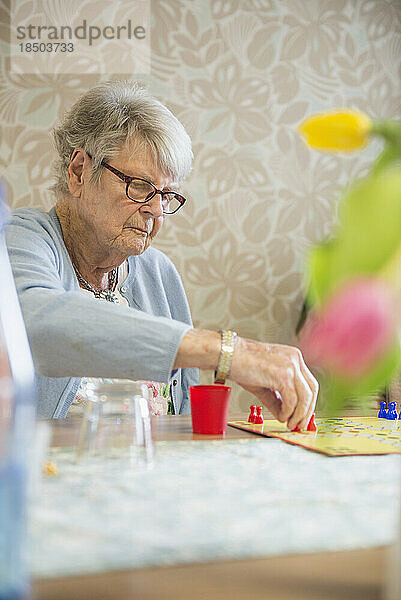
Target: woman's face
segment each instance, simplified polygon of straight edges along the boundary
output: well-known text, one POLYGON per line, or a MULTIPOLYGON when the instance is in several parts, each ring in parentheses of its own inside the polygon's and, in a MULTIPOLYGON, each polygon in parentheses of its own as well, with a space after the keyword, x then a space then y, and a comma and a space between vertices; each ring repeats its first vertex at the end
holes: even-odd
MULTIPOLYGON (((138 255, 144 252, 161 228, 164 220, 160 194, 156 194, 152 199, 145 204, 135 203, 126 196, 126 184, 113 173, 105 168, 98 186, 91 184, 89 180, 91 169, 91 160, 86 153, 82 174, 81 194, 75 207, 80 211, 79 218, 84 220, 86 228, 102 250, 115 254, 120 254, 126 257, 130 255, 138 255)), ((156 167, 150 150, 145 149, 133 154, 131 149, 125 148, 115 158, 110 160, 109 164, 129 176, 136 176, 147 180, 154 184, 159 190, 170 189, 176 189, 172 181, 160 173, 156 167)))

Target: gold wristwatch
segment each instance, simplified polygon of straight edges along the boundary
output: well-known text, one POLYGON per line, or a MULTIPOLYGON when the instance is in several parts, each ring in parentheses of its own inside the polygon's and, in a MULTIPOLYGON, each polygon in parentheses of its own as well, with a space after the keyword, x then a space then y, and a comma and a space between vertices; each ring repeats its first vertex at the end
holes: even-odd
POLYGON ((235 340, 237 333, 233 331, 229 330, 217 330, 220 334, 222 339, 221 350, 218 364, 217 369, 215 372, 214 384, 225 384, 225 381, 228 376, 230 372, 233 355, 234 352, 235 340))

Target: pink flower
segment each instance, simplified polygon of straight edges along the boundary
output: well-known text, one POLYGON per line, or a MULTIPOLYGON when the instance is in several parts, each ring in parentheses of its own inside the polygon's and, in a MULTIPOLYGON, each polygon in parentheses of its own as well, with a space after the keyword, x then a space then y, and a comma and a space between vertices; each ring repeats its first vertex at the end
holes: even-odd
POLYGON ((367 372, 380 360, 396 341, 397 327, 397 306, 391 289, 381 280, 370 278, 364 278, 348 282, 332 296, 319 312, 311 312, 300 335, 300 344, 306 360, 311 364, 348 379, 356 379, 367 372))

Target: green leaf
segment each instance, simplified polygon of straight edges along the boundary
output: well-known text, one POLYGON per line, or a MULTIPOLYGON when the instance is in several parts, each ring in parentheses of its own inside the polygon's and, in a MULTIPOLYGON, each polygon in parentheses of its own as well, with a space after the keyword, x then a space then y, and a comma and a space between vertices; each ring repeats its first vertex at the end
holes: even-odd
POLYGON ((376 366, 369 371, 364 378, 358 381, 354 388, 355 390, 355 396, 369 394, 379 391, 389 384, 400 371, 401 367, 401 352, 399 343, 397 342, 385 356, 378 362, 376 366))
POLYGON ((331 241, 322 244, 311 251, 306 263, 306 273, 309 283, 308 300, 310 305, 315 305, 319 306, 331 287, 331 283, 333 279, 331 271, 332 256, 335 254, 335 242, 331 241))
POLYGON ((321 245, 311 253, 307 266, 310 283, 309 301, 313 304, 322 302, 344 282, 351 278, 378 273, 397 252, 401 243, 401 170, 389 169, 376 175, 371 175, 351 187, 345 196, 340 209, 340 226, 335 240, 321 245))
POLYGON ((367 374, 356 381, 347 380, 337 377, 326 375, 319 381, 320 385, 320 395, 322 398, 322 410, 325 415, 337 414, 343 410, 345 405, 351 400, 355 404, 363 405, 369 399, 376 394, 391 382, 401 369, 401 351, 398 342, 386 354, 367 374))

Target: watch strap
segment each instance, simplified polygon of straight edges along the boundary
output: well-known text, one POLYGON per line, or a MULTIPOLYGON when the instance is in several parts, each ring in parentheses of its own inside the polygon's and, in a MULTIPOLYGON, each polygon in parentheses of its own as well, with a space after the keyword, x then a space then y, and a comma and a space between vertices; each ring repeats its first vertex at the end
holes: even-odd
POLYGON ((214 383, 221 384, 225 384, 225 381, 228 376, 230 372, 233 355, 234 352, 235 340, 237 333, 233 331, 229 330, 218 330, 221 336, 221 350, 218 364, 217 369, 215 372, 214 383))

